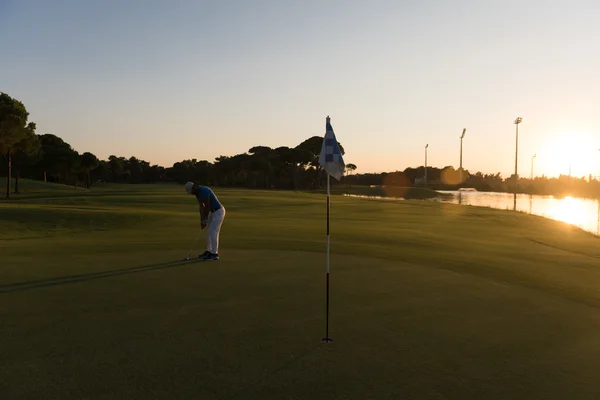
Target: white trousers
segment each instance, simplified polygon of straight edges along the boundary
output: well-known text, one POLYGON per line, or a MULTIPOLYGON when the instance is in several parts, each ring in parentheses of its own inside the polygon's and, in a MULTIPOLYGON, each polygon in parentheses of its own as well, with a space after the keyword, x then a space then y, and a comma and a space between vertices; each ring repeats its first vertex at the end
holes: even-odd
POLYGON ((219 241, 219 237, 220 231, 226 212, 223 206, 220 209, 214 212, 209 215, 207 224, 206 229, 206 250, 214 254, 218 254, 219 241))

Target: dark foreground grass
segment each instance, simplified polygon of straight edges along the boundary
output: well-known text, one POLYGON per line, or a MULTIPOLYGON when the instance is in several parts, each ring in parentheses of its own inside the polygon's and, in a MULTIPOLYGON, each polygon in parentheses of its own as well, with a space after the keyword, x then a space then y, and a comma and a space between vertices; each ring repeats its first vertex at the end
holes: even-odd
POLYGON ((221 244, 222 259, 217 262, 183 261, 198 232, 197 205, 179 186, 133 186, 103 185, 82 196, 66 197, 51 188, 32 197, 0 204, 0 398, 91 399, 233 399, 464 399, 599 398, 596 373, 600 365, 600 283, 598 238, 555 221, 503 211, 426 202, 385 202, 333 196, 332 207, 331 343, 324 344, 325 246, 325 204, 323 195, 277 191, 217 190, 227 209, 221 244))

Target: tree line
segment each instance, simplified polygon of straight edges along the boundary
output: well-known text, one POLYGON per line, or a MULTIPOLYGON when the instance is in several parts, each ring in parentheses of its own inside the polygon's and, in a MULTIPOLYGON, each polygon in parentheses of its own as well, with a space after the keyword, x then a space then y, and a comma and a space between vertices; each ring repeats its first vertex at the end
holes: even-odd
MULTIPOLYGON (((206 185, 254 188, 307 189, 320 188, 326 176, 318 161, 323 137, 313 136, 294 147, 279 147, 255 146, 244 153, 232 156, 218 156, 213 163, 206 160, 189 159, 174 163, 172 167, 166 168, 135 157, 125 157, 113 155, 102 161, 91 152, 80 153, 60 137, 51 133, 37 134, 35 123, 28 121, 28 113, 23 103, 4 93, 0 93, 0 164, 5 166, 0 174, 7 177, 6 197, 10 197, 13 178, 15 192, 19 192, 19 179, 26 178, 89 188, 96 182, 117 182, 137 184, 143 183, 196 181, 206 185)), ((347 163, 347 170, 356 170, 356 165, 347 163)), ((340 143, 342 154, 344 150, 340 143)))
MULTIPOLYGON (((175 182, 182 184, 190 180, 212 186, 231 187, 293 189, 321 189, 327 176, 318 162, 323 137, 313 136, 294 147, 283 147, 254 146, 244 153, 231 156, 219 156, 212 162, 207 160, 187 159, 175 163, 170 167, 163 167, 138 158, 113 155, 102 161, 91 152, 80 153, 58 136, 50 133, 36 134, 36 123, 28 121, 29 115, 23 103, 4 93, 0 93, 0 166, 0 176, 7 176, 6 197, 10 197, 12 186, 18 194, 20 178, 27 178, 90 188, 97 182, 140 183, 175 182)), ((340 183, 332 179, 332 184, 358 185, 423 186, 440 190, 453 190, 463 187, 468 187, 483 191, 514 192, 549 195, 571 195, 585 197, 600 197, 600 185, 597 179, 591 176, 587 179, 562 176, 557 178, 539 177, 532 179, 519 178, 515 184, 515 175, 504 178, 498 173, 494 174, 472 173, 449 166, 443 168, 427 167, 427 181, 424 166, 394 172, 354 174, 357 165, 346 163, 346 174, 340 183)), ((340 150, 345 154, 342 144, 340 150)))
POLYGON ((597 177, 591 175, 587 177, 574 177, 563 175, 556 177, 537 176, 532 179, 518 177, 516 184, 514 174, 504 178, 501 173, 487 174, 480 172, 472 173, 465 169, 461 173, 460 169, 456 169, 452 166, 447 166, 443 168, 427 167, 427 181, 425 181, 425 168, 421 166, 416 168, 409 167, 402 171, 350 175, 345 177, 346 184, 365 186, 376 186, 380 185, 397 186, 421 186, 436 190, 457 190, 461 188, 470 188, 486 192, 503 192, 524 194, 549 195, 562 197, 568 195, 589 198, 600 198, 600 182, 597 177))

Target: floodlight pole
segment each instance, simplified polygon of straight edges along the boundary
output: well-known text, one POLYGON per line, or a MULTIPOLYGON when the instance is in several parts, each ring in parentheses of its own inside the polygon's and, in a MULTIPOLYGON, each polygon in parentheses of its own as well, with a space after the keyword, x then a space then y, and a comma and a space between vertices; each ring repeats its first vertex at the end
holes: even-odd
POLYGON ((425 159, 424 176, 424 180, 426 186, 427 184, 427 156, 428 144, 426 144, 425 149, 425 159))
POLYGON ((466 131, 466 128, 464 128, 461 136, 460 137, 460 178, 461 184, 463 181, 463 168, 462 164, 463 160, 463 139, 465 135, 466 131))
POLYGON ((514 176, 515 180, 514 189, 514 209, 516 212, 516 198, 518 187, 518 127, 521 122, 522 122, 522 118, 518 117, 514 122, 516 126, 516 137, 515 158, 515 171, 514 176))

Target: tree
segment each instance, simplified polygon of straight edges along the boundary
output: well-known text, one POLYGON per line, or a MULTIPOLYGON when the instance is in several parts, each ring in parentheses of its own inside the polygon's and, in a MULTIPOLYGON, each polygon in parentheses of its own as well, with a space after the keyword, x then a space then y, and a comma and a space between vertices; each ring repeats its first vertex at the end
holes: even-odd
MULTIPOLYGON (((346 176, 350 175, 353 172, 357 169, 357 166, 355 164, 349 163, 345 165, 346 172, 346 176)), ((350 186, 350 182, 348 182, 348 186, 350 186)))
POLYGON ((298 157, 297 150, 283 146, 275 149, 270 153, 269 158, 270 165, 272 166, 273 186, 281 188, 294 189, 298 187, 298 179, 299 175, 302 171, 302 169, 298 167, 297 160, 298 157))
POLYGON ((124 181, 126 176, 128 175, 128 171, 126 171, 125 166, 125 161, 126 161, 124 157, 118 157, 114 155, 110 155, 108 159, 108 164, 112 181, 115 182, 120 182, 124 181))
POLYGON ((182 160, 184 161, 174 163, 172 167, 168 171, 169 177, 174 180, 178 183, 182 184, 188 181, 194 181, 194 173, 193 171, 196 163, 196 159, 192 160, 182 160))
POLYGON ((265 188, 269 188, 273 179, 274 164, 277 163, 276 159, 278 158, 277 154, 270 147, 262 146, 254 146, 248 152, 253 156, 250 158, 248 167, 252 177, 252 187, 264 186, 265 188))
POLYGON ((39 139, 35 132, 35 123, 29 123, 25 130, 25 136, 14 146, 13 153, 13 169, 15 169, 15 193, 19 193, 19 184, 22 168, 33 165, 41 159, 41 144, 39 139))
POLYGON ((27 136, 28 131, 26 125, 29 114, 22 102, 19 101, 2 92, 0 95, 0 153, 7 159, 7 175, 6 198, 10 198, 10 193, 12 170, 12 158, 16 145, 27 136))
POLYGON ((132 156, 132 157, 125 161, 125 169, 129 171, 129 183, 139 183, 143 180, 144 161, 138 159, 132 156))
POLYGON ((66 184, 72 183, 75 188, 77 187, 77 179, 81 171, 81 157, 79 153, 72 149, 66 154, 66 161, 64 167, 64 180, 66 184))
POLYGON ((261 155, 259 156, 267 157, 272 151, 273 150, 269 147, 265 146, 255 146, 250 149, 249 149, 248 153, 255 155, 261 155))
MULTIPOLYGON (((310 156, 310 166, 316 170, 315 180, 313 183, 315 187, 319 187, 322 174, 321 175, 322 168, 318 161, 322 146, 323 141, 323 137, 319 136, 314 136, 299 144, 296 148, 298 150, 302 150, 308 153, 303 153, 310 156)), ((341 144, 338 142, 342 156, 345 152, 341 144)))
POLYGON ((84 187, 88 189, 91 188, 91 171, 96 169, 99 165, 99 161, 97 157, 93 154, 89 152, 86 152, 81 155, 81 171, 84 175, 84 187))
POLYGON ((355 164, 349 163, 347 165, 346 163, 346 168, 347 174, 348 174, 356 170, 357 168, 357 166, 355 164))
POLYGON ((221 156, 217 157, 215 165, 217 179, 220 185, 227 186, 241 186, 245 187, 249 186, 249 167, 252 155, 245 153, 232 156, 233 157, 221 156))
POLYGON ((45 182, 49 177, 57 182, 68 181, 69 175, 79 163, 79 155, 70 145, 57 136, 52 134, 44 134, 39 136, 42 147, 43 156, 39 166, 42 170, 45 182))
POLYGON ((91 178, 90 180, 95 182, 96 181, 106 182, 110 181, 110 171, 108 163, 106 160, 100 160, 97 167, 90 171, 91 178))
POLYGON ((323 137, 317 136, 313 136, 296 146, 296 149, 300 150, 304 150, 306 152, 305 154, 310 156, 310 165, 316 168, 318 172, 321 168, 318 162, 319 155, 322 147, 323 137))
POLYGON ((147 183, 151 183, 164 181, 165 179, 165 168, 161 166, 157 165, 153 165, 149 167, 148 168, 145 174, 145 178, 147 183))

